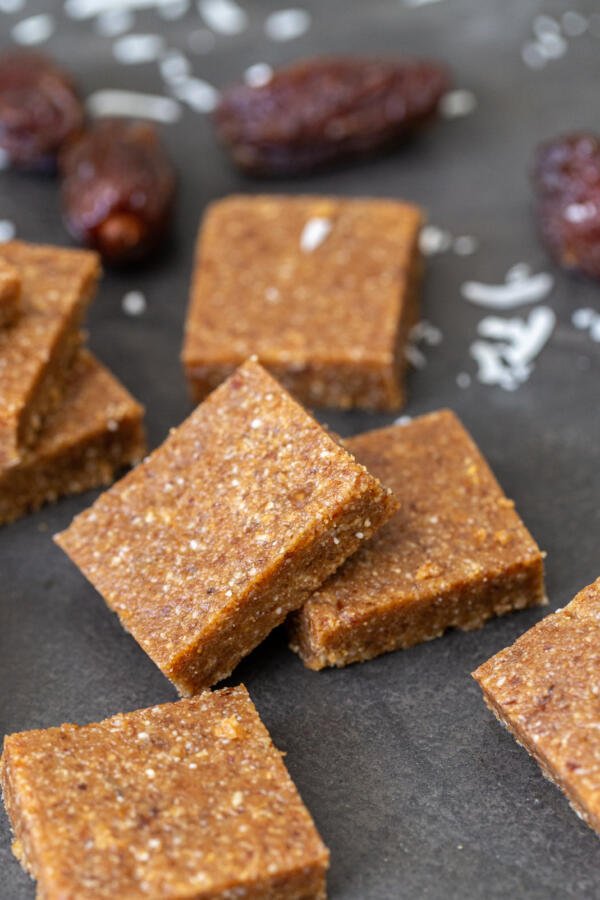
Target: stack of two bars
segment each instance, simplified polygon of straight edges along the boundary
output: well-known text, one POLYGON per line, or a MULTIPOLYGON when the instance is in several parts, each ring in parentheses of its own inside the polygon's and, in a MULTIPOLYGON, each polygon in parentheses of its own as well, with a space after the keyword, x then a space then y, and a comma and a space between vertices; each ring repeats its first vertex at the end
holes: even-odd
POLYGON ((155 452, 75 519, 56 540, 99 591, 127 629, 184 696, 194 694, 229 676, 240 660, 287 618, 293 647, 309 667, 341 666, 433 638, 452 626, 468 629, 481 626, 490 616, 544 602, 542 555, 466 431, 450 411, 442 411, 341 442, 329 434, 255 360, 249 360, 217 388, 155 452))
POLYGON ((2 245, 0 252, 0 524, 10 521, 58 497, 110 482, 118 469, 139 459, 145 450, 141 408, 120 384, 82 345, 81 326, 86 308, 93 295, 99 273, 98 257, 90 252, 13 242, 2 245))

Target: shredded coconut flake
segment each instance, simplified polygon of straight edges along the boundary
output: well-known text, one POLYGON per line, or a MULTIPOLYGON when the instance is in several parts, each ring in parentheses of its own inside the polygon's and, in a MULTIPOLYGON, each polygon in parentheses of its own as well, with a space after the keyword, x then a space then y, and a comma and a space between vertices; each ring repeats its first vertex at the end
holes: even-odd
POLYGON ((453 249, 456 254, 460 256, 466 256, 474 254, 478 247, 478 242, 475 237, 468 235, 463 235, 455 238, 453 242, 453 249))
POLYGON ((127 65, 148 63, 158 60, 163 52, 164 44, 163 38, 157 34, 132 34, 119 38, 113 45, 113 55, 118 62, 127 65))
POLYGON ((532 69, 540 69, 544 67, 546 63, 544 55, 540 52, 540 48, 538 42, 529 42, 522 48, 522 58, 525 65, 532 69))
POLYGON ((566 220, 576 224, 581 223, 595 216, 597 211, 596 204, 590 201, 583 203, 573 203, 568 205, 565 209, 563 215, 566 220))
POLYGON ((165 124, 175 122, 181 117, 181 108, 177 101, 168 97, 145 94, 122 90, 112 90, 108 89, 96 92, 88 97, 87 104, 88 109, 92 116, 98 117, 105 116, 121 116, 154 120, 165 124))
POLYGON ((317 249, 326 239, 332 230, 332 224, 329 219, 322 217, 314 217, 307 221, 302 231, 300 238, 300 244, 301 250, 305 253, 310 253, 317 249))
POLYGON ((244 80, 246 84, 252 87, 261 87, 269 83, 273 76, 273 69, 269 64, 260 62, 252 65, 245 70, 244 75, 244 80))
POLYGON ((133 10, 154 9, 163 14, 165 10, 181 0, 65 0, 63 9, 66 15, 77 20, 83 20, 96 17, 112 11, 128 12, 133 10))
POLYGON ((477 101, 475 96, 471 91, 463 89, 458 89, 449 92, 444 95, 440 102, 440 112, 443 117, 449 119, 466 116, 472 113, 477 108, 477 101))
POLYGON ((282 42, 288 41, 296 39, 304 34, 309 30, 311 23, 311 17, 307 10, 296 8, 290 8, 273 12, 267 18, 265 22, 265 32, 269 38, 275 41, 282 42))
POLYGON ((572 318, 572 322, 575 328, 589 332, 589 334, 593 341, 600 342, 600 313, 591 308, 581 308, 574 311, 572 318))
POLYGON ((554 279, 549 273, 541 273, 530 276, 528 270, 517 272, 514 266, 507 274, 505 283, 500 285, 469 281, 464 283, 461 288, 462 296, 468 301, 481 306, 498 309, 507 309, 529 303, 536 302, 547 297, 554 285, 554 279))
POLYGON ((4 243, 9 241, 14 238, 16 233, 16 229, 14 223, 9 220, 0 220, 0 243, 4 243))
POLYGON ((565 35, 569 37, 577 37, 584 34, 588 27, 588 19, 580 13, 572 10, 568 10, 563 14, 561 19, 562 29, 565 35))
POLYGON ((478 340, 472 343, 470 350, 471 354, 478 364, 478 379, 485 384, 497 385, 507 390, 514 390, 531 375, 533 360, 537 357, 549 339, 555 326, 556 316, 549 307, 539 306, 531 312, 527 320, 518 318, 506 319, 490 316, 481 320, 478 327, 479 335, 489 340, 478 340))
POLYGON ((115 37, 128 31, 134 26, 135 20, 133 14, 129 10, 116 8, 114 9, 108 9, 97 16, 95 23, 95 28, 98 34, 109 37, 115 37))
POLYGON ((178 99, 186 104, 194 111, 200 113, 210 113, 215 109, 219 101, 219 93, 216 88, 203 79, 197 78, 188 78, 177 82, 172 85, 173 92, 178 99))
POLYGON ((172 0, 169 2, 158 5, 158 14, 164 19, 170 21, 176 20, 183 17, 188 11, 190 7, 189 0, 172 0))
POLYGON ((25 0, 0 0, 0 13, 13 14, 21 11, 25 6, 25 0))
POLYGON ((207 25, 216 32, 226 35, 233 35, 241 33, 248 27, 248 14, 233 0, 199 0, 198 9, 200 14, 207 25))
POLYGON ((448 250, 452 244, 452 238, 449 232, 432 225, 426 225, 421 230, 419 238, 419 246, 422 253, 427 256, 439 254, 448 250))
POLYGON ((122 302, 122 308, 125 313, 130 316, 137 316, 141 315, 146 311, 147 305, 146 299, 143 293, 139 291, 130 291, 124 295, 122 302))
POLYGON ((11 33, 14 42, 24 46, 31 46, 40 44, 48 40, 55 30, 55 22, 54 17, 48 14, 38 14, 22 20, 13 27, 11 33))
POLYGON ((191 68, 189 61, 179 50, 170 50, 163 54, 160 63, 160 68, 161 74, 167 83, 175 83, 186 79, 190 76, 191 68))
POLYGON ((421 341, 430 346, 434 346, 440 344, 443 338, 442 332, 438 327, 433 325, 427 320, 422 320, 413 325, 408 338, 412 341, 421 341))

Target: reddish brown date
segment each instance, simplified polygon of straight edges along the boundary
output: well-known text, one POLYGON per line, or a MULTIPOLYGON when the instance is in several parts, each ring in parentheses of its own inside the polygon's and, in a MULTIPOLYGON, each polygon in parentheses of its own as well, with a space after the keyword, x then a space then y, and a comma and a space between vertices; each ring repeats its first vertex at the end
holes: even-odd
POLYGON ((435 116, 440 98, 448 90, 449 80, 446 70, 436 63, 421 61, 382 61, 345 58, 317 58, 277 71, 269 82, 259 87, 236 85, 226 90, 215 113, 217 133, 239 167, 249 173, 271 175, 300 173, 332 164, 339 160, 366 155, 387 146, 396 144, 435 116))
POLYGON ((98 121, 77 139, 66 147, 60 158, 63 210, 67 228, 77 241, 98 251, 108 264, 123 264, 138 261, 155 249, 164 238, 171 217, 175 188, 175 172, 154 126, 143 122, 107 119, 98 121))
POLYGON ((596 279, 600 279, 600 137, 592 133, 575 133, 560 137, 541 146, 537 152, 533 177, 538 203, 538 216, 543 237, 557 260, 566 268, 580 271, 596 279))
POLYGON ((58 152, 66 141, 81 130, 84 120, 83 108, 71 77, 50 59, 39 53, 20 51, 13 51, 0 56, 0 147, 10 164, 17 168, 42 171, 55 169, 58 152))

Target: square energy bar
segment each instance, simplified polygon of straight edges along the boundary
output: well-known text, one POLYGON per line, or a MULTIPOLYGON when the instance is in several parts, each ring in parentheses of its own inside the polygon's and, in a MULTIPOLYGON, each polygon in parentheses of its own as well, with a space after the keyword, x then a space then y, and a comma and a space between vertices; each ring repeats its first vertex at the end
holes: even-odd
POLYGON ((38 897, 48 900, 165 900, 232 900, 239 897, 260 900, 324 900, 326 891, 327 850, 245 688, 240 686, 110 718, 84 727, 70 724, 6 736, 0 771, 4 800, 14 833, 13 851, 26 870, 37 880, 38 897))
POLYGON ((104 494, 55 539, 103 596, 123 624, 182 694, 192 694, 228 676, 239 662, 314 591, 337 567, 393 513, 396 504, 388 490, 321 428, 257 362, 249 361, 220 386, 145 462, 104 494))
POLYGON ((20 309, 21 285, 21 280, 18 271, 12 266, 0 258, 0 329, 15 321, 20 309))
POLYGON ((542 554, 515 511, 513 502, 507 499, 472 439, 451 411, 439 411, 407 423, 373 431, 348 440, 345 444, 366 467, 392 489, 401 507, 385 527, 320 588, 290 620, 292 648, 298 652, 308 667, 342 666, 435 638, 452 626, 467 630, 481 627, 489 617, 545 602, 542 554))
POLYGON ((182 358, 194 399, 199 401, 253 353, 299 400, 309 406, 380 409, 398 409, 404 401, 405 345, 407 334, 417 317, 421 261, 418 240, 423 217, 418 207, 392 200, 278 196, 232 196, 209 207, 199 235, 182 358))
POLYGON ((80 343, 79 330, 85 310, 94 291, 100 269, 97 255, 92 252, 16 242, 1 245, 0 258, 18 271, 21 282, 21 313, 13 324, 0 330, 0 467, 17 463, 23 447, 33 444, 47 414, 58 408, 62 399, 68 372, 80 343))
POLYGON ((482 688, 486 704, 540 765, 545 775, 563 791, 574 809, 587 824, 600 833, 600 578, 579 593, 565 608, 548 616, 518 639, 514 644, 493 657, 474 672, 473 676, 482 688))
POLYGON ((69 374, 62 405, 47 418, 35 447, 25 450, 18 464, 0 469, 0 524, 6 523, 64 495, 73 494, 110 483, 121 469, 140 461, 145 452, 145 438, 143 426, 143 409, 120 383, 87 351, 80 350, 69 374))

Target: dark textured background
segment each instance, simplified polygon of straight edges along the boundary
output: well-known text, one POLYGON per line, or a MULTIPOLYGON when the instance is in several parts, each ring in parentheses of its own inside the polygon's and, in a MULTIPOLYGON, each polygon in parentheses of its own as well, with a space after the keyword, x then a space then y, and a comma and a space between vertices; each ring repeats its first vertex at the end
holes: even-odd
MULTIPOLYGON (((480 239, 479 252, 463 259, 450 253, 429 261, 423 313, 444 332, 443 344, 427 351, 428 367, 411 375, 409 415, 450 405, 471 430, 535 537, 547 552, 547 581, 551 607, 562 606, 599 574, 599 346, 570 324, 574 308, 598 305, 598 286, 560 274, 548 261, 535 236, 527 177, 532 148, 539 139, 571 127, 597 126, 600 39, 589 34, 572 41, 565 56, 536 72, 523 65, 520 52, 538 12, 561 13, 567 5, 510 0, 446 0, 411 10, 397 0, 313 0, 313 25, 308 35, 285 45, 267 41, 260 23, 275 3, 246 2, 252 28, 236 38, 218 37, 213 53, 194 59, 194 71, 220 87, 257 60, 277 63, 313 52, 334 51, 421 53, 448 60, 459 86, 473 90, 480 105, 470 117, 443 122, 399 154, 312 178, 266 185, 237 176, 215 146, 206 118, 190 112, 164 132, 182 178, 173 246, 148 269, 128 274, 107 274, 90 318, 91 346, 145 404, 152 447, 189 412, 189 407, 178 359, 196 224, 207 201, 233 191, 287 190, 404 197, 426 205, 433 223, 480 239), (501 283, 507 269, 520 260, 555 273, 557 285, 548 301, 558 315, 558 326, 529 381, 513 394, 474 383, 464 391, 455 386, 458 371, 475 372, 467 351, 483 312, 460 299, 459 286, 467 277, 501 283), (149 310, 138 319, 121 312, 122 295, 133 288, 144 291, 149 310)), ((396 898, 600 897, 600 844, 528 757, 487 713, 469 671, 514 639, 545 613, 539 610, 511 615, 471 634, 454 633, 428 644, 341 671, 308 672, 276 633, 243 664, 234 677, 247 685, 332 853, 330 892, 338 900, 388 900, 396 898)), ((0 727, 3 732, 97 718, 175 698, 175 692, 51 540, 94 495, 66 500, 0 531, 0 727)), ((122 67, 113 63, 109 39, 97 37, 89 23, 71 23, 55 5, 60 27, 46 47, 73 68, 86 92, 110 86, 163 92, 156 65, 122 67)), ((25 240, 65 243, 53 181, 1 174, 0 217, 12 219, 25 240)), ((0 897, 16 900, 32 899, 35 889, 10 855, 7 822, 0 822, 0 897)), ((137 16, 135 31, 166 31, 174 47, 185 47, 184 32, 199 25, 196 13, 170 24, 147 11, 137 16)), ((382 415, 332 414, 322 418, 346 435, 391 421, 382 415)), ((3 44, 16 16, 0 15, 3 44)), ((31 0, 20 17, 41 10, 42 2, 31 0)))

